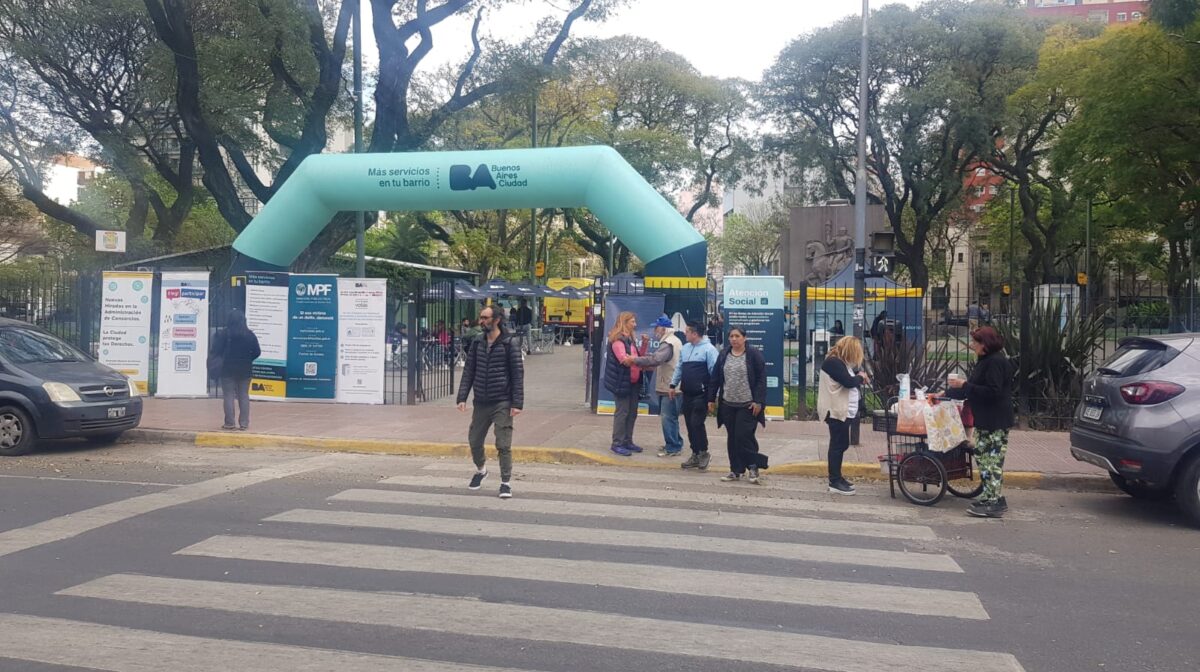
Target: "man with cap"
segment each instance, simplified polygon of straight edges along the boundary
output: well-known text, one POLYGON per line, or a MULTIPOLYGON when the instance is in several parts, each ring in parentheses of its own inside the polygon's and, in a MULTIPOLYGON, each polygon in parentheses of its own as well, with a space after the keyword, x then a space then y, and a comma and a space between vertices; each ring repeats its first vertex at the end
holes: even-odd
POLYGON ((653 352, 646 356, 632 358, 631 363, 643 369, 656 369, 655 390, 658 396, 661 422, 664 439, 664 446, 658 453, 659 457, 671 457, 679 455, 682 450, 682 439, 679 426, 679 419, 681 408, 681 400, 670 394, 670 385, 682 351, 682 344, 676 335, 673 323, 665 314, 655 320, 655 339, 659 344, 653 352))

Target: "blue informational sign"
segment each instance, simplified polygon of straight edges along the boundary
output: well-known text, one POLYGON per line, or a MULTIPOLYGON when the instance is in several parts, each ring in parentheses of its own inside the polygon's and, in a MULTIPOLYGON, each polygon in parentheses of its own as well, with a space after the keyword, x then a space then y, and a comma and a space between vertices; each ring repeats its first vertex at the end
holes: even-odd
MULTIPOLYGON (((654 322, 663 312, 664 296, 660 294, 609 294, 605 306, 605 322, 604 331, 601 336, 604 340, 604 349, 600 362, 601 382, 597 398, 597 414, 612 414, 615 408, 613 394, 603 385, 603 371, 611 351, 606 335, 614 328, 618 315, 625 310, 635 313, 637 324, 635 341, 639 342, 643 333, 651 339, 650 346, 651 351, 658 345, 654 340, 654 322)), ((658 414, 658 401, 652 371, 643 371, 638 387, 640 399, 639 413, 658 414)))
POLYGON ((337 275, 304 275, 290 275, 288 310, 288 348, 286 364, 287 376, 286 394, 288 398, 311 399, 334 399, 336 395, 335 379, 337 363, 337 320, 338 316, 337 295, 337 275))
POLYGON ((724 303, 726 328, 739 327, 745 330, 748 344, 760 350, 766 361, 767 394, 766 401, 766 416, 783 419, 784 330, 785 286, 783 277, 773 276, 724 276, 724 303))

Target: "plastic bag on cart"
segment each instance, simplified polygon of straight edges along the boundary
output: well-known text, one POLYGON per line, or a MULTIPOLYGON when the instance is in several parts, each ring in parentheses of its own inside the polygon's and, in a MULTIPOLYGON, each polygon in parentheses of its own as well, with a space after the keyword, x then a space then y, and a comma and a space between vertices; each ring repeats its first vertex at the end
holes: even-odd
POLYGON ((897 419, 896 432, 900 434, 917 435, 926 435, 925 409, 929 407, 928 403, 922 400, 900 399, 896 405, 896 413, 897 419))
POLYGON ((924 410, 924 416, 927 438, 927 443, 930 450, 940 452, 950 451, 967 441, 966 434, 958 407, 953 403, 944 403, 927 404, 924 410))

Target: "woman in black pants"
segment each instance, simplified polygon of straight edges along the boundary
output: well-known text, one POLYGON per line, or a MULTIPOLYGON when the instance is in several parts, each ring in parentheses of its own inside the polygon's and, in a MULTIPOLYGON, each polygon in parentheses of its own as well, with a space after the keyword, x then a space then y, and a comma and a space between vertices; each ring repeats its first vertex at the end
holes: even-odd
POLYGON ((764 411, 766 392, 765 359, 760 351, 747 344, 744 329, 735 326, 728 332, 728 344, 718 358, 709 390, 710 412, 719 398, 720 402, 717 418, 718 427, 724 426, 727 432, 727 447, 731 471, 720 480, 727 482, 740 480, 744 474, 748 474, 748 480, 754 484, 761 484, 759 470, 768 468, 768 457, 760 452, 755 434, 759 424, 765 425, 764 411))
POLYGON ((861 341, 854 337, 842 336, 829 351, 821 368, 817 403, 818 417, 824 420, 829 427, 828 471, 830 492, 845 495, 855 495, 855 487, 843 477, 841 469, 844 455, 849 446, 851 424, 857 420, 862 386, 871 380, 865 372, 854 372, 863 365, 864 353, 861 341))

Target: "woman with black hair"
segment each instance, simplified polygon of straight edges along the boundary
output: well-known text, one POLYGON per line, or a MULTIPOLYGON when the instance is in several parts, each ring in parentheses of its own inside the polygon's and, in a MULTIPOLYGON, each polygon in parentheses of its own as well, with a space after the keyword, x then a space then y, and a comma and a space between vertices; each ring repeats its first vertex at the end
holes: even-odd
POLYGON ((224 423, 222 428, 226 430, 248 430, 250 418, 249 392, 252 363, 262 354, 257 336, 248 328, 244 313, 235 309, 230 312, 224 329, 217 332, 211 349, 209 368, 220 381, 224 412, 224 423), (238 409, 238 425, 234 424, 234 403, 236 399, 238 409))
POLYGON ((768 457, 760 452, 755 434, 759 424, 765 425, 766 378, 764 357, 761 352, 747 343, 745 330, 736 326, 728 331, 728 344, 719 356, 713 371, 712 384, 709 388, 710 411, 719 399, 717 426, 724 426, 727 432, 727 447, 730 464, 730 473, 720 479, 725 482, 738 481, 746 473, 751 484, 761 484, 759 471, 768 467, 768 457))

